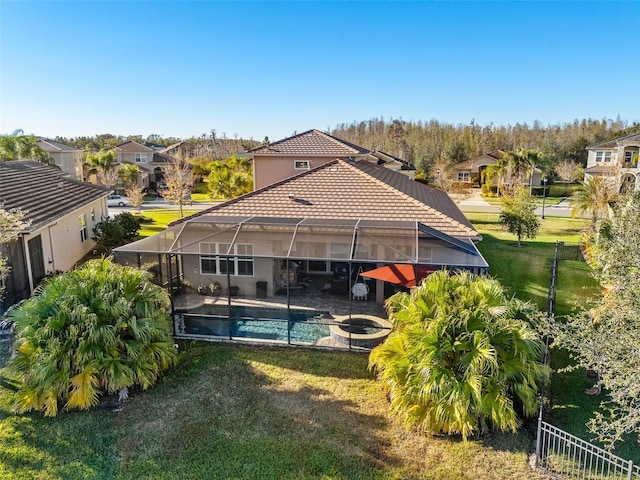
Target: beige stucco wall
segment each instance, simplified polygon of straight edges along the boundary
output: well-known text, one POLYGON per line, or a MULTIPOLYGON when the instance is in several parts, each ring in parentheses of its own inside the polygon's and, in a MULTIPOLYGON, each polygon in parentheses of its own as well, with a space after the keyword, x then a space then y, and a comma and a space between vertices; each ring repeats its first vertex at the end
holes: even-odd
MULTIPOLYGON (((95 248, 95 242, 92 238, 94 226, 109 214, 104 197, 71 212, 64 217, 23 237, 28 272, 31 278, 31 269, 27 247, 28 241, 40 235, 42 244, 45 273, 51 273, 55 271, 68 271, 84 256, 95 248), (86 214, 87 232, 87 238, 86 242, 81 242, 79 216, 86 214)), ((35 287, 30 277, 31 289, 35 287)))
MULTIPOLYGON (((265 280, 268 284, 267 289, 267 295, 271 296, 279 287, 279 285, 274 287, 274 260, 269 258, 254 258, 254 274, 251 276, 231 276, 231 286, 239 286, 239 295, 252 297, 256 295, 256 282, 265 280)), ((191 286, 195 289, 201 284, 208 285, 216 281, 220 283, 223 288, 223 293, 226 294, 227 280, 227 275, 222 275, 202 274, 200 268, 200 255, 183 255, 183 270, 184 278, 191 282, 191 286)))
POLYGON ((336 159, 336 157, 295 157, 291 156, 287 157, 277 157, 271 156, 267 157, 258 155, 254 155, 254 189, 258 189, 306 171, 302 169, 298 170, 294 168, 294 162, 298 160, 309 161, 310 168, 314 168, 336 159))
POLYGON ((150 168, 153 160, 153 151, 128 152, 118 151, 117 154, 117 161, 120 163, 126 162, 129 163, 136 164, 144 168, 150 168), (136 162, 136 153, 145 154, 147 155, 146 162, 136 162))
POLYGON ((78 180, 82 180, 82 163, 81 150, 75 151, 49 152, 49 156, 54 160, 55 165, 59 167, 63 172, 78 180))

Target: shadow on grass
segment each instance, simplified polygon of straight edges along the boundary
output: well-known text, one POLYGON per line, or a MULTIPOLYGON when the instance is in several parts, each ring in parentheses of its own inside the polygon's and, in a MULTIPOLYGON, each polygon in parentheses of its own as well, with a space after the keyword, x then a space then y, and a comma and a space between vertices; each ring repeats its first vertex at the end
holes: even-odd
POLYGON ((152 395, 140 395, 127 405, 118 420, 118 446, 128 475, 155 478, 289 478, 293 479, 332 478, 359 479, 382 478, 384 469, 397 466, 400 460, 388 454, 379 438, 388 425, 388 419, 359 400, 363 387, 361 380, 325 378, 319 365, 292 367, 308 353, 319 354, 323 352, 299 352, 280 349, 222 345, 197 345, 183 352, 180 363, 152 395), (147 440, 154 439, 151 449, 147 440))
POLYGON ((527 243, 525 247, 512 247, 509 242, 499 239, 491 234, 483 234, 483 241, 477 245, 490 266, 489 273, 496 278, 520 299, 533 301, 541 310, 545 311, 550 281, 550 267, 555 243, 527 243))
POLYGON ((0 478, 61 478, 68 479, 111 479, 117 477, 117 458, 110 430, 112 418, 103 412, 61 413, 55 418, 46 418, 40 413, 17 414, 13 412, 13 391, 16 385, 12 380, 3 377, 0 387, 0 478))

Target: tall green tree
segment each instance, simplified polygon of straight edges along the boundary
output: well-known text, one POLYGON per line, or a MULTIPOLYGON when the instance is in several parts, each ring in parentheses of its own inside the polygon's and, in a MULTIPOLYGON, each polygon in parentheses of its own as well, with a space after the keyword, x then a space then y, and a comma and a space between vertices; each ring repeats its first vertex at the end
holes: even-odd
POLYGON ((137 183, 140 176, 140 166, 133 164, 123 163, 118 169, 118 175, 123 181, 126 189, 137 183))
POLYGON ((632 433, 640 443, 640 241, 640 194, 625 196, 613 207, 611 216, 599 223, 599 232, 590 250, 590 258, 594 276, 603 287, 603 294, 599 302, 566 319, 556 320, 554 334, 556 346, 568 349, 576 362, 575 368, 582 367, 597 374, 599 384, 608 398, 601 403, 601 409, 588 424, 598 439, 612 446, 626 435, 632 433))
POLYGON ((51 163, 48 153, 37 145, 38 139, 32 135, 26 135, 20 130, 19 130, 10 135, 0 135, 0 161, 23 160, 35 160, 47 164, 51 163))
POLYGON ((150 283, 150 273, 115 264, 109 259, 89 261, 81 268, 50 279, 30 298, 11 311, 8 317, 16 323, 17 349, 10 366, 20 375, 21 385, 16 394, 16 404, 19 411, 38 410, 54 417, 60 410, 87 409, 98 404, 101 395, 119 393, 121 397, 126 396, 129 388, 136 386, 146 389, 156 383, 163 371, 175 365, 177 357, 171 337, 169 316, 166 311, 168 296, 162 288, 150 283))
POLYGON ((615 183, 605 177, 597 176, 587 178, 578 189, 575 190, 571 198, 572 212, 572 216, 581 216, 588 215, 591 220, 591 231, 594 231, 598 222, 608 217, 610 204, 617 198, 618 194, 615 183))
POLYGON ((508 296, 497 280, 464 272, 453 276, 442 270, 431 275, 409 294, 397 293, 386 302, 393 330, 384 343, 374 349, 370 356, 370 365, 389 392, 392 412, 404 417, 406 424, 433 433, 461 434, 464 438, 493 429, 516 431, 523 415, 532 415, 536 413, 538 388, 548 375, 548 370, 540 361, 544 345, 532 325, 538 315, 532 305, 508 296))
POLYGON ((500 216, 500 221, 504 228, 517 237, 517 246, 520 247, 522 238, 535 238, 539 230, 541 223, 535 212, 536 207, 536 203, 524 187, 520 187, 514 196, 504 196, 501 201, 502 205, 502 210, 500 216))
POLYGON ((104 150, 94 153, 89 153, 85 155, 85 161, 89 168, 89 173, 95 173, 99 182, 108 188, 112 188, 116 185, 118 178, 118 171, 116 168, 117 156, 114 150, 104 150))
POLYGON ((251 191, 253 186, 253 171, 250 159, 232 156, 225 161, 211 163, 211 172, 207 178, 209 192, 212 198, 220 198, 231 199, 251 191))

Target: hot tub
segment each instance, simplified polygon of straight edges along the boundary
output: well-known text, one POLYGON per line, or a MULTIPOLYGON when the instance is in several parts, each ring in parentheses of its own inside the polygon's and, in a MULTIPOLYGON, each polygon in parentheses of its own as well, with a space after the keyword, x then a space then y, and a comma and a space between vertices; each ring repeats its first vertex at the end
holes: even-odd
POLYGON ((351 316, 336 316, 336 324, 329 326, 331 338, 337 342, 357 347, 368 348, 373 348, 383 342, 390 332, 392 326, 390 322, 380 317, 369 315, 356 314, 351 316))

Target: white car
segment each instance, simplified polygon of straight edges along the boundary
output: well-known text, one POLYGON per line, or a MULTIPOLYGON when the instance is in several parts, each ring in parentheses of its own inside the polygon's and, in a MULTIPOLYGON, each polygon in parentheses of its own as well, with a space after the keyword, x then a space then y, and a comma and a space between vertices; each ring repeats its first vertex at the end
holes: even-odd
POLYGON ((108 196, 107 201, 107 205, 110 207, 118 206, 120 207, 129 206, 130 204, 129 199, 119 195, 113 194, 108 196))

